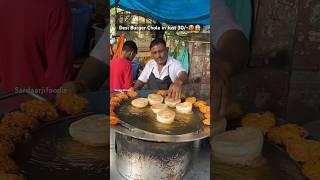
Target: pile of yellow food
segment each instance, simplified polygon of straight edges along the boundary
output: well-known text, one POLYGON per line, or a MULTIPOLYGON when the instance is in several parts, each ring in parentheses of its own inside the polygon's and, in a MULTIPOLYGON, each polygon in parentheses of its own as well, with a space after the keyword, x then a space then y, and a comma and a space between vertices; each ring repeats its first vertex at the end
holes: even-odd
POLYGON ((40 121, 51 121, 57 119, 59 116, 57 108, 61 111, 70 108, 67 106, 74 106, 78 107, 77 104, 82 102, 81 108, 76 108, 71 111, 73 112, 65 111, 69 114, 79 113, 85 110, 88 104, 86 99, 83 98, 76 95, 66 94, 56 98, 57 106, 48 102, 39 100, 32 100, 22 103, 20 106, 21 111, 16 111, 7 113, 2 117, 0 127, 0 179, 21 180, 25 179, 22 176, 18 175, 18 167, 15 162, 11 159, 11 155, 14 151, 17 144, 24 143, 32 139, 31 132, 39 126, 40 121))
POLYGON ((113 126, 119 124, 120 121, 116 113, 116 109, 121 103, 130 98, 134 98, 138 96, 137 92, 133 91, 130 91, 126 93, 120 92, 122 93, 117 93, 112 96, 110 100, 110 125, 113 126))
POLYGON ((199 100, 198 100, 194 97, 189 97, 184 101, 192 103, 194 107, 199 108, 200 112, 203 113, 204 119, 202 122, 206 125, 210 126, 210 106, 207 105, 205 101, 199 100))
POLYGON ((275 127, 276 122, 275 117, 271 112, 267 112, 265 113, 250 113, 244 116, 241 121, 242 126, 251 127, 258 129, 265 134, 267 139, 271 142, 275 144, 280 145, 284 147, 291 158, 302 165, 302 172, 308 179, 313 180, 320 180, 320 141, 305 139, 310 134, 304 128, 296 124, 287 124, 277 127, 275 127))
POLYGON ((269 129, 275 126, 276 121, 275 118, 274 114, 273 114, 269 112, 264 112, 266 113, 249 113, 244 116, 241 121, 242 126, 251 127, 256 128, 262 131, 263 134, 266 134, 269 129))

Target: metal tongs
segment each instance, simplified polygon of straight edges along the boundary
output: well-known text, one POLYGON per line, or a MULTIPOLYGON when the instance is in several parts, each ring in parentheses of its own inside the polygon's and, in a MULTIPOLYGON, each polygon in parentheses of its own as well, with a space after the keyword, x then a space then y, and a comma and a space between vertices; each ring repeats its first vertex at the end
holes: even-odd
POLYGON ((31 91, 26 91, 26 95, 27 94, 39 100, 47 102, 51 104, 52 103, 47 100, 47 99, 40 95, 31 91))

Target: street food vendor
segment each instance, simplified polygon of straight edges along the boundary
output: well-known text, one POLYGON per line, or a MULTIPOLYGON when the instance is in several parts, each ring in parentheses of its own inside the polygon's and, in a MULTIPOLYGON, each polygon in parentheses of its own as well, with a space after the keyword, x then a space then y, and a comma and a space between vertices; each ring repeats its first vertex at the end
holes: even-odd
POLYGON ((212 7, 213 9, 211 15, 213 30, 211 34, 212 35, 211 58, 213 61, 211 68, 212 72, 211 89, 212 97, 214 101, 214 111, 215 119, 219 117, 223 110, 227 100, 226 96, 228 84, 232 76, 242 71, 246 67, 249 56, 249 44, 242 29, 236 21, 230 8, 229 9, 223 0, 217 0, 213 2, 212 7))
POLYGON ((141 74, 131 90, 138 90, 142 88, 146 83, 149 89, 168 90, 168 96, 176 99, 180 98, 182 86, 186 81, 188 77, 186 71, 178 60, 168 56, 168 50, 166 46, 166 42, 162 39, 155 39, 151 42, 150 47, 151 56, 154 57, 154 60, 150 60, 145 66, 141 74))
POLYGON ((36 88, 57 88, 70 79, 72 67, 72 19, 69 5, 67 1, 63 0, 51 0, 45 1, 32 0, 28 1, 1 1, 0 10, 0 21, 2 25, 0 29, 1 40, 0 41, 0 92, 17 91, 21 89, 36 88))

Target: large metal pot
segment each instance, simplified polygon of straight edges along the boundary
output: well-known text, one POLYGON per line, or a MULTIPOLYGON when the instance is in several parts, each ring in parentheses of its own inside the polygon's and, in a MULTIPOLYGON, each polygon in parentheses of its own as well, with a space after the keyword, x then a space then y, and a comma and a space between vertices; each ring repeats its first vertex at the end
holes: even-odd
POLYGON ((147 141, 135 138, 122 134, 116 133, 116 142, 117 164, 117 168, 120 174, 125 178, 129 180, 175 180, 182 179, 188 168, 189 163, 191 159, 191 152, 192 142, 157 142, 147 141))

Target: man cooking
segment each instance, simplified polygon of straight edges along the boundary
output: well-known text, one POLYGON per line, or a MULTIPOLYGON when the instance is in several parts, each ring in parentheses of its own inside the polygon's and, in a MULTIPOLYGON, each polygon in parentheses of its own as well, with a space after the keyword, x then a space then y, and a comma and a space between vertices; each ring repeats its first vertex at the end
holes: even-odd
POLYGON ((173 58, 168 56, 168 50, 166 46, 166 42, 162 39, 155 39, 151 42, 150 47, 151 56, 154 57, 154 60, 150 60, 146 65, 138 79, 131 90, 140 90, 143 86, 147 84, 148 88, 151 89, 168 90, 168 96, 172 98, 176 99, 180 98, 181 94, 182 86, 185 82, 187 80, 188 76, 185 69, 183 68, 181 63, 173 58))
POLYGON ((249 44, 241 27, 237 23, 230 8, 229 9, 223 0, 214 0, 212 4, 211 16, 213 29, 212 33, 211 58, 214 61, 211 64, 212 79, 211 82, 211 96, 213 101, 214 109, 214 119, 219 119, 223 114, 223 109, 225 108, 227 100, 227 90, 228 84, 231 78, 236 74, 242 71, 246 67, 249 57, 249 44))

